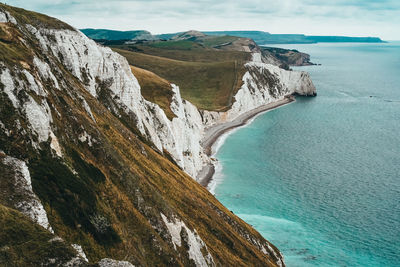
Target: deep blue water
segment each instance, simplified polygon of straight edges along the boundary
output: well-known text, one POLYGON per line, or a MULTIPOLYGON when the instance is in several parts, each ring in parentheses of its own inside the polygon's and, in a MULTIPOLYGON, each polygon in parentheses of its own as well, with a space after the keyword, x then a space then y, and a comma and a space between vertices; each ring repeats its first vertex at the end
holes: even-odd
POLYGON ((400 43, 382 44, 340 44, 286 45, 281 47, 294 48, 310 54, 313 61, 323 65, 300 68, 309 72, 318 91, 317 98, 298 97, 296 102, 258 116, 251 124, 229 135, 217 154, 222 170, 215 177, 219 183, 215 190, 216 197, 233 212, 253 226, 283 252, 287 266, 400 266, 400 43))

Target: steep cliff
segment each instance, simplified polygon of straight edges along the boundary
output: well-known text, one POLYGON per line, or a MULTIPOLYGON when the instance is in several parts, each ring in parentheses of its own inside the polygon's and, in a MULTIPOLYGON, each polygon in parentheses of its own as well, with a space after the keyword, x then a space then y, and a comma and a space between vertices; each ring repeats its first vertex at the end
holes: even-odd
POLYGON ((277 66, 265 63, 269 59, 265 59, 262 54, 257 52, 252 54, 252 60, 244 65, 247 71, 242 78, 243 84, 234 97, 234 101, 230 109, 224 112, 202 111, 203 123, 206 128, 219 123, 230 121, 236 118, 240 115, 251 110, 266 104, 280 100, 287 96, 294 94, 309 96, 316 96, 316 89, 308 73, 299 71, 288 71, 277 66))
MULTIPOLYGON (((132 65, 136 64, 145 69, 159 80, 171 79, 181 85, 181 93, 195 103, 199 111, 192 109, 190 113, 182 112, 177 118, 187 118, 196 125, 196 132, 182 131, 177 131, 179 139, 175 146, 182 147, 184 161, 178 160, 178 164, 183 163, 182 167, 193 177, 198 178, 201 170, 211 162, 205 154, 198 141, 204 139, 204 134, 196 135, 206 131, 212 126, 232 120, 251 110, 259 108, 264 105, 280 100, 291 94, 308 95, 316 95, 316 90, 307 72, 290 71, 277 67, 287 63, 280 60, 265 53, 250 39, 233 37, 218 39, 201 36, 189 41, 185 40, 193 49, 178 48, 179 41, 173 41, 135 45, 112 46, 114 50, 127 58, 128 62, 132 65), (215 44, 223 44, 212 47, 200 48, 196 46, 200 42, 211 41, 215 44), (189 138, 192 142, 181 142, 189 138), (161 43, 163 48, 158 48, 161 43)), ((174 105, 170 99, 170 93, 167 88, 162 91, 156 89, 152 86, 147 86, 148 82, 140 76, 146 76, 139 72, 133 67, 133 71, 138 75, 145 90, 144 95, 156 100, 152 95, 156 92, 164 96, 164 101, 158 101, 166 113, 170 113, 170 108, 166 104, 169 100, 170 106, 174 105), (145 91, 150 89, 150 94, 145 91)), ((186 105, 190 105, 188 101, 182 101, 186 105)), ((180 154, 171 154, 176 158, 180 154)), ((184 34, 191 36, 189 32, 184 34)), ((169 151, 174 151, 170 147, 169 151)))
MULTIPOLYGON (((144 99, 140 92, 140 87, 129 66, 124 58, 118 54, 113 52, 109 48, 101 47, 78 31, 46 29, 38 29, 28 26, 30 33, 35 35, 42 49, 46 52, 50 52, 81 82, 92 96, 98 99, 112 111, 114 115, 120 117, 124 116, 127 121, 138 129, 141 135, 151 142, 161 153, 165 150, 171 155, 178 165, 191 175, 195 175, 197 166, 202 161, 201 157, 189 157, 189 153, 199 155, 200 147, 191 145, 199 142, 201 135, 201 130, 197 124, 199 120, 193 112, 194 108, 188 103, 183 102, 179 94, 179 89, 175 87, 171 109, 176 116, 171 122, 159 106, 144 99)), ((39 59, 33 58, 37 65, 44 65, 42 69, 48 68, 39 59)))
POLYGON ((75 266, 96 263, 100 266, 283 266, 283 260, 278 250, 253 229, 225 208, 208 192, 179 168, 193 175, 207 160, 200 145, 204 127, 201 115, 195 106, 182 99, 177 86, 172 86, 173 94, 170 110, 175 114, 171 122, 159 106, 143 99, 138 83, 125 59, 108 48, 99 46, 75 29, 55 19, 36 13, 0 4, 0 180, 0 226, 3 230, 0 239, 0 264, 5 266, 26 265, 54 265, 75 266))

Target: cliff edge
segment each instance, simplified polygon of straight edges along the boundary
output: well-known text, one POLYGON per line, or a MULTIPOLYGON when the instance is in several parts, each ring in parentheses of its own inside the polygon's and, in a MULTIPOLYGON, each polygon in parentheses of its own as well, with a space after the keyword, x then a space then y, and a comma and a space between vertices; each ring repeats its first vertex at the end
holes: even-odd
POLYGON ((107 48, 100 46, 67 24, 47 16, 0 4, 0 172, 0 226, 3 230, 0 239, 0 265, 32 265, 82 266, 96 264, 100 266, 274 266, 284 266, 283 258, 279 251, 256 231, 220 204, 210 193, 186 174, 195 174, 207 159, 200 145, 204 124, 202 116, 195 106, 181 98, 178 86, 173 86, 171 109, 175 116, 170 120, 159 106, 142 98, 140 86, 125 58, 107 48))

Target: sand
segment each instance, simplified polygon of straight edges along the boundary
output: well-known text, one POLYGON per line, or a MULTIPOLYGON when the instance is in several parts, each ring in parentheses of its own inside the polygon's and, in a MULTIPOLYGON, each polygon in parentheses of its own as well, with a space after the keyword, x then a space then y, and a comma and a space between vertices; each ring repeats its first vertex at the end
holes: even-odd
MULTIPOLYGON (((205 130, 205 133, 201 144, 207 155, 210 156, 214 153, 213 149, 213 145, 218 139, 222 135, 228 131, 241 126, 245 125, 250 119, 259 114, 281 106, 289 103, 295 100, 294 96, 288 96, 284 98, 284 99, 261 106, 255 109, 249 111, 239 116, 235 119, 231 121, 215 125, 210 127, 205 130)), ((215 166, 211 163, 203 167, 203 169, 198 173, 197 179, 201 185, 207 187, 211 180, 215 172, 215 166)))

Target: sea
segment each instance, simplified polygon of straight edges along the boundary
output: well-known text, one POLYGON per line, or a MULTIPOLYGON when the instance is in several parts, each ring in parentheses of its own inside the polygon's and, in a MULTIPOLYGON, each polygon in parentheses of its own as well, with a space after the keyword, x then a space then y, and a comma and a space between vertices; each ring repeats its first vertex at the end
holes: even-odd
POLYGON ((298 50, 310 54, 313 62, 321 65, 294 68, 309 72, 317 89, 318 97, 297 97, 295 102, 257 116, 247 125, 230 132, 220 139, 215 156, 218 160, 217 171, 209 189, 230 210, 255 228, 268 240, 279 248, 288 267, 303 266, 400 266, 400 42, 376 43, 327 43, 300 45, 280 45, 279 47, 298 50))

